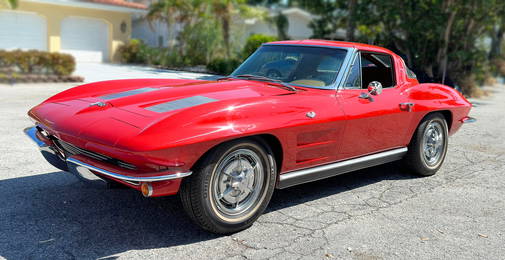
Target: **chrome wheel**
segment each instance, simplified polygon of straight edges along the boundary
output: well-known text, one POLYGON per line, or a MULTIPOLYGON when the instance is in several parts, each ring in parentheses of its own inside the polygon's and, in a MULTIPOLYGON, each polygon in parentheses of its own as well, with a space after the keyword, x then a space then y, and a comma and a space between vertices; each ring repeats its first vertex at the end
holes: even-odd
POLYGON ((443 156, 445 147, 444 132, 443 127, 440 122, 436 121, 431 121, 427 126, 424 131, 422 143, 423 151, 423 158, 428 167, 432 167, 437 166, 441 160, 443 156))
POLYGON ((254 152, 248 149, 239 149, 232 152, 220 161, 216 168, 215 175, 211 184, 212 199, 218 210, 226 218, 239 218, 257 205, 264 186, 264 168, 262 165, 260 157, 254 152))

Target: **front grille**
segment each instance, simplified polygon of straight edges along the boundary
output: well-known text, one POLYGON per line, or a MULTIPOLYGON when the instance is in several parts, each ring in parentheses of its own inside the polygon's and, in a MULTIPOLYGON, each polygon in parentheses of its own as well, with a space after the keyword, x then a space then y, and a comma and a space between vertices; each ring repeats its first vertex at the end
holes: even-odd
POLYGON ((55 144, 68 155, 82 155, 94 159, 108 163, 114 165, 131 170, 136 170, 137 168, 133 165, 111 157, 93 152, 85 149, 80 148, 76 146, 56 138, 54 140, 55 144))

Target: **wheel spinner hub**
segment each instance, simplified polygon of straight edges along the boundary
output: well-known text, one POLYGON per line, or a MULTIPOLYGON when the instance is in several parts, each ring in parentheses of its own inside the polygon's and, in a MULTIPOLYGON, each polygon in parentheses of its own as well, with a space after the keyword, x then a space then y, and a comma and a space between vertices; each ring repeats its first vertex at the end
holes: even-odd
POLYGON ((250 150, 244 149, 240 149, 226 156, 218 165, 216 178, 214 184, 214 190, 213 195, 216 205, 221 212, 230 216, 239 215, 245 212, 255 204, 262 188, 263 184, 263 170, 258 155, 250 150))
POLYGON ((427 164, 431 166, 435 165, 439 162, 443 152, 444 139, 442 126, 437 122, 431 122, 427 127, 424 133, 424 139, 423 146, 424 158, 427 164))

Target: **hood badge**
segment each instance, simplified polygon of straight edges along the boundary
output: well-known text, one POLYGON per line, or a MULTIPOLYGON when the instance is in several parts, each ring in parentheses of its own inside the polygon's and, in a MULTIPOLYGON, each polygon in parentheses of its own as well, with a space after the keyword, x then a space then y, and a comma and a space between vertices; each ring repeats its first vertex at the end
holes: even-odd
POLYGON ((101 107, 105 107, 106 105, 106 103, 102 102, 97 102, 89 104, 89 107, 96 106, 101 107))
POLYGON ((317 114, 313 111, 309 111, 311 112, 307 112, 306 115, 308 118, 314 118, 316 115, 317 114))

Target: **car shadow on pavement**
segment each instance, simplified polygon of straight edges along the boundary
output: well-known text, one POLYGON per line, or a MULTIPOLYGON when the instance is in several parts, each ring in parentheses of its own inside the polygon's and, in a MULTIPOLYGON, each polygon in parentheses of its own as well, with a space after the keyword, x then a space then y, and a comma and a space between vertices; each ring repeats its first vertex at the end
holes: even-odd
POLYGON ((398 162, 394 162, 349 173, 292 187, 274 192, 272 199, 266 212, 270 212, 316 200, 343 192, 359 188, 368 185, 386 180, 393 180, 410 179, 418 177, 404 171, 398 162))
MULTIPOLYGON (((100 258, 114 259, 116 254, 132 250, 164 248, 195 243, 221 237, 206 232, 193 225, 185 214, 177 196, 150 199, 142 197, 139 192, 128 189, 107 189, 92 187, 79 181, 73 176, 63 171, 4 180, 0 180, 0 188, 3 192, 0 201, 0 256, 9 259, 18 259, 35 258, 39 259, 100 258)), ((267 212, 293 206, 384 180, 409 178, 413 177, 401 173, 396 164, 385 165, 282 190, 276 190, 267 212)))
POLYGON ((0 200, 0 258, 13 259, 58 259, 115 257, 114 255, 125 251, 168 247, 189 244, 220 237, 201 230, 190 222, 185 215, 177 196, 146 199, 137 191, 129 189, 108 189, 92 187, 65 172, 50 173, 4 180, 0 180, 0 189, 2 193, 0 200))

